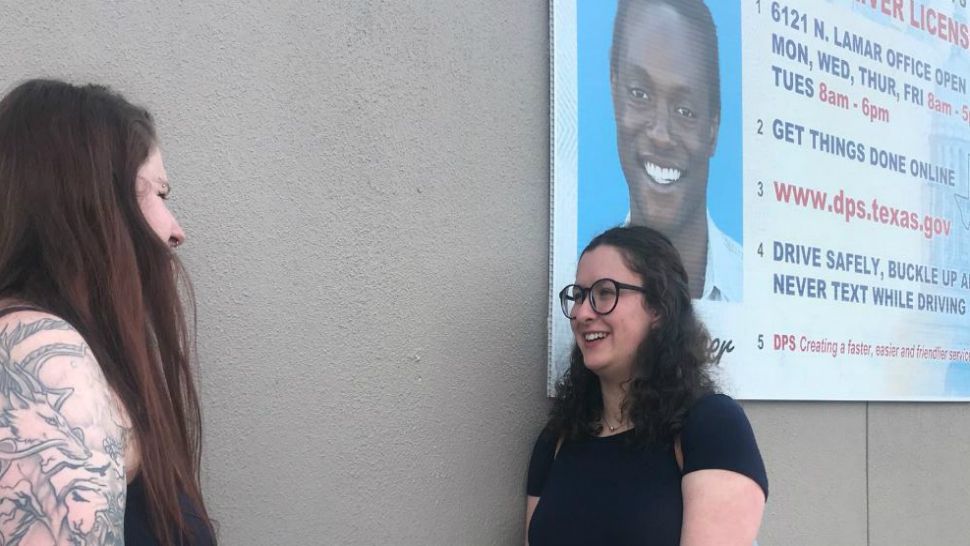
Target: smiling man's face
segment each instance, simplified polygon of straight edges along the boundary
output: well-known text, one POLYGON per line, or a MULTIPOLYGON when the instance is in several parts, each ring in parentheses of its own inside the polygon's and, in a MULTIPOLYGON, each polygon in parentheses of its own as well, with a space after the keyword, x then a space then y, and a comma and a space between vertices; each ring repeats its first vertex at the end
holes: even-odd
POLYGON ((639 4, 630 7, 614 38, 615 58, 610 74, 616 124, 619 158, 630 190, 632 223, 645 223, 663 232, 671 233, 697 214, 705 214, 709 161, 714 151, 720 118, 712 108, 712 87, 715 81, 710 75, 718 67, 707 44, 712 37, 699 34, 700 30, 669 6, 661 4, 639 4))

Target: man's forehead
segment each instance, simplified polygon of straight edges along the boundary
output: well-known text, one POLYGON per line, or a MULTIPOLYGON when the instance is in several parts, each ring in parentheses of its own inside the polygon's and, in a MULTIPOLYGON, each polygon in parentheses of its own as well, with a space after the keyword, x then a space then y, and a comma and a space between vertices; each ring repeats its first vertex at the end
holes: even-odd
POLYGON ((701 31, 699 25, 693 24, 667 5, 648 5, 631 9, 621 27, 624 31, 618 36, 617 67, 621 72, 630 71, 630 76, 638 76, 637 71, 645 72, 652 78, 660 78, 674 85, 695 86, 698 78, 706 79, 716 66, 709 43, 712 37, 701 31), (664 14, 656 18, 652 15, 662 9, 664 14))
POLYGON ((626 50, 632 48, 632 55, 637 57, 657 51, 686 50, 690 57, 696 57, 696 62, 713 62, 706 58, 714 55, 711 42, 714 38, 712 30, 699 21, 685 16, 672 6, 664 3, 634 3, 618 16, 617 34, 614 38, 618 43, 621 55, 626 50))

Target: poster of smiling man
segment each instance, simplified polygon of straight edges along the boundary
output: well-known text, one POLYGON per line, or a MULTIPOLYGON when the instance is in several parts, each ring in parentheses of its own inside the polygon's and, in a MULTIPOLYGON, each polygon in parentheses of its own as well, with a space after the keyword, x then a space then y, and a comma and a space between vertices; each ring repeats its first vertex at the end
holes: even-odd
POLYGON ((682 256, 695 306, 711 332, 711 354, 723 389, 737 397, 763 399, 951 400, 970 397, 970 320, 965 311, 970 292, 970 212, 966 205, 970 192, 970 100, 965 90, 968 59, 966 9, 953 2, 926 1, 898 10, 859 0, 724 2, 705 0, 552 0, 552 134, 551 253, 548 382, 549 393, 567 366, 573 338, 569 320, 558 311, 557 291, 573 281, 580 252, 596 234, 618 225, 647 225, 667 235, 682 256))

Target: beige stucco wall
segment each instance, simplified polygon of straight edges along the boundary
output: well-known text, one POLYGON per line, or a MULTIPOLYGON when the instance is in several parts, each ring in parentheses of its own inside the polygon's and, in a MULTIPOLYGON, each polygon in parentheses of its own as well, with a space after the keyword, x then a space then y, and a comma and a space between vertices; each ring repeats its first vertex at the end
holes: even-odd
MULTIPOLYGON (((549 170, 548 7, 546 1, 354 1, 4 2, 0 20, 0 86, 5 89, 27 77, 50 76, 109 83, 151 108, 158 118, 177 212, 190 238, 182 251, 197 290, 205 424, 205 489, 224 544, 521 544, 525 469, 532 442, 544 418, 549 170)), ((760 542, 765 545, 877 545, 968 544, 970 529, 966 508, 970 495, 970 412, 965 405, 745 402, 771 473, 772 493, 760 542)))

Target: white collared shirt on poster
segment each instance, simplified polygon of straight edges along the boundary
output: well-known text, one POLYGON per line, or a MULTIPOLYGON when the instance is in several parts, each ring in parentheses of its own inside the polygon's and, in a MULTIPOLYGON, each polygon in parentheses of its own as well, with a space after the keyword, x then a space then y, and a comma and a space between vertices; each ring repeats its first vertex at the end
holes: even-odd
MULTIPOLYGON (((742 295, 742 247, 729 236, 719 229, 707 211, 708 237, 707 260, 705 272, 705 285, 700 299, 705 300, 731 302, 740 302, 742 295)), ((629 225, 631 214, 627 213, 624 225, 629 225)))

